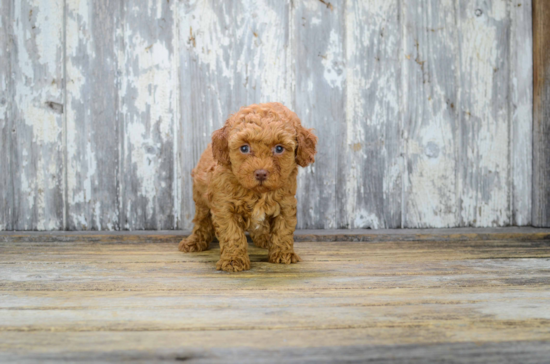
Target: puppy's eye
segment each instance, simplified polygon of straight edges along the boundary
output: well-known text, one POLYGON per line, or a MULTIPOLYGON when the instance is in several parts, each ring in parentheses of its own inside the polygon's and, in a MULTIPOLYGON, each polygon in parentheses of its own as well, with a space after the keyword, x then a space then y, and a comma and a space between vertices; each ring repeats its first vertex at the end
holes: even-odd
POLYGON ((250 147, 248 145, 244 145, 240 147, 240 151, 244 154, 248 154, 250 151, 250 147))
POLYGON ((279 145, 277 145, 274 149, 274 153, 277 154, 282 154, 284 151, 285 150, 283 146, 279 145))

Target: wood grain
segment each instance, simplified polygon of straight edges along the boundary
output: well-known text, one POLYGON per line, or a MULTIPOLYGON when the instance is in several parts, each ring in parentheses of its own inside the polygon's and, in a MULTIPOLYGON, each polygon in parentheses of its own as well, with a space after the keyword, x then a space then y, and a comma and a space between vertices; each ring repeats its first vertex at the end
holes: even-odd
POLYGON ((533 77, 533 43, 525 40, 533 37, 532 7, 530 1, 512 1, 510 5, 511 27, 510 32, 510 81, 510 115, 511 159, 510 172, 512 193, 511 212, 513 225, 530 225, 532 220, 532 200, 527 197, 533 195, 532 183, 533 179, 533 124, 524 121, 533 119, 533 89, 531 85, 533 77))
POLYGON ((402 192, 403 166, 401 154, 401 120, 400 116, 401 62, 401 30, 399 1, 383 1, 371 2, 347 1, 345 10, 346 78, 347 76, 345 103, 346 119, 342 166, 339 171, 341 177, 337 185, 337 191, 344 191, 339 193, 339 207, 338 226, 352 228, 397 228, 402 226, 402 192))
POLYGON ((120 107, 123 126, 122 134, 123 144, 121 174, 120 210, 122 214, 121 229, 130 230, 150 229, 155 230, 173 228, 177 219, 178 201, 174 194, 176 182, 175 170, 177 163, 175 158, 177 145, 178 99, 178 59, 176 15, 176 2, 157 0, 148 4, 147 11, 132 1, 123 1, 123 37, 124 49, 120 56, 121 80, 120 107))
POLYGON ((510 69, 509 58, 509 44, 507 40, 510 35, 510 22, 508 2, 499 0, 485 2, 474 0, 462 2, 457 8, 458 40, 460 51, 458 65, 461 89, 459 93, 460 139, 460 183, 461 196, 460 203, 461 225, 472 226, 498 226, 510 224, 512 218, 510 209, 511 187, 509 183, 510 163, 510 121, 509 86, 508 81, 510 69))
POLYGON ((63 202, 64 178, 64 124, 64 76, 63 39, 64 9, 62 0, 33 0, 13 3, 13 45, 11 51, 11 66, 14 88, 14 97, 12 107, 13 132, 11 138, 11 154, 14 208, 13 219, 13 230, 58 230, 64 228, 64 206, 63 202))
POLYGON ((13 224, 14 202, 11 155, 12 145, 13 122, 12 117, 13 87, 11 73, 11 55, 12 49, 11 45, 12 7, 11 0, 0 0, 0 231, 5 230, 13 230, 13 224))
POLYGON ((119 191, 119 177, 120 130, 118 97, 119 93, 119 69, 117 57, 120 52, 121 8, 117 2, 75 1, 66 2, 66 113, 65 111, 67 140, 66 151, 66 176, 67 182, 65 199, 68 230, 120 230, 119 191))
POLYGON ((550 100, 550 5, 547 1, 535 0, 533 4, 533 41, 534 83, 533 87, 534 97, 533 150, 533 226, 550 227, 550 100))
POLYGON ((403 2, 404 27, 406 36, 404 40, 405 55, 401 56, 403 73, 404 130, 405 180, 403 187, 403 227, 422 227, 433 226, 440 227, 461 226, 458 217, 460 209, 458 202, 461 197, 457 180, 457 173, 461 166, 457 149, 459 127, 457 107, 459 107, 458 96, 459 89, 456 71, 460 53, 457 46, 457 34, 454 3, 447 1, 403 2))
MULTIPOLYGON (((303 330, 287 331, 281 330, 257 331, 183 332, 146 332, 132 333, 126 332, 60 333, 52 332, 26 333, 14 332, 2 333, 3 341, 0 346, 9 347, 17 345, 18 349, 0 354, 0 359, 7 362, 21 361, 38 362, 61 360, 73 362, 90 361, 116 363, 123 361, 143 362, 184 361, 195 363, 269 363, 277 362, 298 363, 363 362, 391 361, 398 363, 480 363, 496 363, 504 361, 539 364, 548 356, 548 339, 534 340, 482 342, 458 341, 454 343, 439 343, 440 338, 448 336, 446 329, 434 327, 429 333, 419 333, 415 326, 397 333, 393 330, 375 329, 339 330, 303 330), (425 339, 433 339, 434 343, 422 344, 410 343, 410 338, 416 338, 419 334, 425 339), (72 351, 61 352, 51 350, 62 342, 72 351), (390 337, 402 344, 389 347, 383 342, 390 337), (24 340, 32 337, 32 345, 20 345, 24 340), (347 343, 338 347, 335 341, 347 343), (246 337, 246 347, 241 345, 246 337)), ((497 336, 494 330, 479 330, 479 335, 488 339, 501 338, 511 333, 509 329, 503 328, 497 336)), ((452 333, 458 340, 464 337, 464 328, 457 327, 452 333)))
POLYGON ((214 270, 220 247, 194 255, 177 252, 177 243, 102 242, 12 242, 0 244, 0 360, 36 362, 45 360, 116 361, 132 359, 210 361, 222 358, 226 361, 279 361, 285 358, 341 361, 349 357, 355 361, 393 359, 425 361, 429 358, 442 361, 467 355, 487 361, 518 360, 539 362, 549 354, 550 316, 545 308, 549 305, 550 245, 549 241, 481 240, 455 241, 393 241, 371 243, 337 242, 303 242, 295 245, 304 262, 292 265, 268 264, 266 250, 250 246, 252 270, 232 275, 214 270))
POLYGON ((292 39, 295 50, 295 71, 296 77, 294 110, 308 128, 315 128, 317 135, 321 136, 317 149, 316 162, 301 171, 298 176, 298 228, 322 228, 331 229, 343 227, 341 213, 346 210, 341 205, 345 191, 336 189, 338 185, 343 187, 345 163, 343 159, 347 150, 344 140, 344 131, 345 109, 344 98, 346 86, 345 51, 345 1, 322 2, 317 0, 307 0, 295 3, 292 20, 292 39))
MULTIPOLYGON (((420 229, 379 229, 375 230, 367 229, 324 230, 296 230, 293 238, 297 242, 309 242, 313 241, 332 242, 410 241, 463 241, 486 240, 499 240, 534 241, 550 239, 550 230, 546 229, 526 227, 509 227, 505 228, 482 228, 420 229)), ((189 236, 190 230, 176 231, 149 231, 93 232, 89 231, 81 232, 77 231, 67 232, 0 232, 0 242, 10 243, 41 242, 66 242, 70 243, 81 242, 110 243, 135 242, 147 242, 151 243, 164 242, 179 242, 183 238, 189 236)))

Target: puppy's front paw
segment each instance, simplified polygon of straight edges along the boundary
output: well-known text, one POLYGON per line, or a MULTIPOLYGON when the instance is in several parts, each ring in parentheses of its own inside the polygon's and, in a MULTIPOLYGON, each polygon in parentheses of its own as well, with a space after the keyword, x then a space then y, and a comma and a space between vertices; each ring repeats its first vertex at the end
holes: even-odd
POLYGON ((221 270, 231 272, 237 272, 250 269, 250 260, 248 256, 237 256, 239 257, 223 258, 223 257, 217 262, 216 266, 217 270, 221 270))
POLYGON ((191 252, 200 252, 208 249, 208 245, 205 241, 200 241, 196 236, 192 235, 187 238, 185 238, 180 242, 178 247, 179 251, 186 252, 186 253, 191 252))
POLYGON ((282 263, 287 264, 296 263, 301 261, 301 259, 296 253, 292 252, 288 253, 284 253, 279 251, 269 252, 269 257, 268 261, 271 263, 282 263))

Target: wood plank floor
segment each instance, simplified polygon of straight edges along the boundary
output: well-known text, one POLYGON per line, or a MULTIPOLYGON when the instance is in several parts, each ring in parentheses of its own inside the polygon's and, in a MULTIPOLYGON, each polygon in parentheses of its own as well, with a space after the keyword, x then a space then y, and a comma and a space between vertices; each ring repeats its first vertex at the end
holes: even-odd
POLYGON ((215 271, 220 247, 215 243, 208 252, 190 254, 179 253, 175 242, 135 242, 130 239, 63 242, 16 239, 0 242, 0 362, 118 362, 127 360, 138 362, 186 361, 191 363, 214 362, 425 362, 512 362, 533 363, 550 362, 550 239, 539 231, 535 234, 520 236, 493 235, 501 240, 476 240, 474 236, 451 239, 430 238, 407 241, 385 237, 372 242, 296 242, 296 250, 304 261, 295 265, 268 264, 266 250, 250 246, 252 270, 233 274, 215 271))

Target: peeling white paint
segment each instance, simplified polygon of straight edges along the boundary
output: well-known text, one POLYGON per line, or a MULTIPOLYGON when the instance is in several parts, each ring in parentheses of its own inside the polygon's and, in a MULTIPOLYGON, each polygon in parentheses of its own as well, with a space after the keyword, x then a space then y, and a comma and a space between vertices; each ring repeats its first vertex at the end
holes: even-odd
POLYGON ((533 194, 532 186, 533 174, 532 168, 533 146, 533 106, 533 90, 532 86, 533 74, 533 43, 528 39, 532 39, 532 10, 530 2, 524 2, 521 7, 513 7, 510 12, 511 18, 510 67, 510 76, 512 81, 511 90, 511 136, 511 181, 512 195, 511 204, 512 224, 527 225, 531 224, 532 199, 527 197, 533 194))
POLYGON ((61 1, 49 0, 14 4, 13 39, 17 52, 13 52, 12 73, 14 88, 14 98, 13 111, 15 116, 14 151, 17 174, 14 178, 14 187, 19 199, 17 210, 18 219, 13 228, 23 230, 28 229, 49 230, 62 228, 62 217, 58 208, 62 187, 62 116, 58 111, 49 107, 48 102, 63 104, 62 75, 62 49, 63 5, 61 1))
POLYGON ((36 33, 37 58, 40 63, 48 68, 48 72, 53 75, 57 72, 62 49, 58 46, 51 46, 63 39, 63 0, 34 0, 30 2, 33 11, 33 15, 36 16, 36 23, 41 26, 34 29, 39 29, 36 33))
POLYGON ((464 19, 463 24, 460 28, 461 44, 465 45, 461 48, 460 59, 463 67, 468 67, 469 72, 462 87, 469 96, 463 99, 463 107, 467 114, 465 121, 474 128, 470 135, 464 136, 469 138, 468 148, 465 152, 472 164, 471 168, 474 185, 464 184, 461 196, 463 208, 461 212, 462 220, 471 222, 475 226, 495 226, 508 224, 510 217, 507 211, 509 202, 508 168, 509 122, 506 108, 496 111, 495 100, 499 95, 493 93, 495 87, 502 89, 505 85, 496 84, 506 69, 498 70, 501 57, 498 52, 503 48, 497 47, 501 24, 497 23, 502 8, 495 3, 492 12, 484 16, 464 19), (492 20, 491 15, 497 17, 492 20))
POLYGON ((392 211, 391 200, 395 198, 395 186, 400 180, 400 158, 388 153, 387 149, 400 148, 394 144, 392 133, 398 134, 399 122, 398 87, 398 67, 391 59, 398 48, 397 31, 392 23, 397 16, 397 1, 376 1, 369 4, 349 2, 345 11, 346 39, 346 95, 345 99, 346 121, 346 151, 348 168, 344 170, 346 174, 345 182, 346 210, 349 215, 350 227, 355 228, 367 227, 374 228, 388 227, 393 222, 386 220, 392 211), (372 193, 375 185, 383 187, 378 193, 372 193), (367 22, 370 27, 362 27, 367 22), (389 134, 387 125, 391 125, 389 134))
POLYGON ((148 17, 144 20, 140 9, 133 8, 124 26, 124 36, 125 52, 121 56, 123 86, 120 95, 124 113, 124 148, 122 157, 128 174, 125 178, 124 194, 126 201, 124 212, 127 222, 126 228, 143 228, 143 226, 162 226, 175 223, 173 218, 166 222, 167 217, 161 214, 160 209, 166 210, 164 204, 171 205, 173 200, 164 201, 165 195, 173 195, 175 171, 172 165, 177 162, 173 158, 177 150, 177 135, 172 134, 176 128, 179 97, 177 90, 179 85, 178 72, 179 59, 173 50, 174 42, 173 38, 178 36, 176 24, 170 25, 168 33, 160 26, 151 33, 139 22, 168 25, 167 16, 163 11, 175 12, 177 3, 169 4, 159 0, 154 0, 150 5, 148 17), (175 151, 170 154, 162 154, 171 149, 175 151), (167 166, 165 161, 170 161, 171 165, 167 166), (168 177, 173 174, 172 179, 168 182, 168 177))
MULTIPOLYGON (((499 1, 492 1, 490 4, 492 5, 492 9, 490 9, 490 16, 495 19, 493 20, 499 21, 504 20, 507 16, 507 1, 503 1, 501 0, 499 1)), ((526 5, 524 4, 520 4, 524 6, 526 5)))
POLYGON ((328 45, 324 55, 322 55, 322 63, 324 67, 324 72, 323 76, 330 86, 342 89, 346 77, 343 62, 343 45, 339 36, 335 30, 331 30, 329 37, 328 45))
MULTIPOLYGON (((136 170, 135 175, 138 180, 139 187, 138 194, 148 199, 146 214, 147 219, 152 217, 156 190, 155 185, 157 175, 156 154, 156 150, 155 145, 143 124, 139 122, 134 122, 127 125, 126 132, 126 136, 128 143, 125 153, 130 155, 130 158, 136 170)), ((126 214, 131 215, 131 211, 127 209, 126 214)))
POLYGON ((217 11, 212 7, 210 2, 197 0, 190 2, 189 6, 193 9, 193 16, 182 17, 180 25, 183 34, 187 34, 187 47, 197 49, 194 53, 198 61, 208 66, 212 72, 220 72, 220 75, 226 78, 228 83, 233 85, 233 73, 231 67, 232 65, 223 61, 232 56, 228 50, 231 49, 231 35, 229 29, 223 29, 219 20, 217 11))
POLYGON ((281 37, 281 31, 272 24, 284 24, 285 20, 280 13, 275 11, 269 6, 268 2, 259 2, 256 9, 258 16, 255 20, 259 29, 253 39, 260 39, 259 46, 255 48, 255 52, 251 64, 247 63, 247 68, 254 70, 260 70, 259 78, 256 82, 257 86, 261 88, 261 93, 259 102, 266 102, 279 101, 286 105, 292 105, 292 98, 291 89, 286 84, 285 74, 292 70, 286 67, 288 48, 285 37, 281 37))

